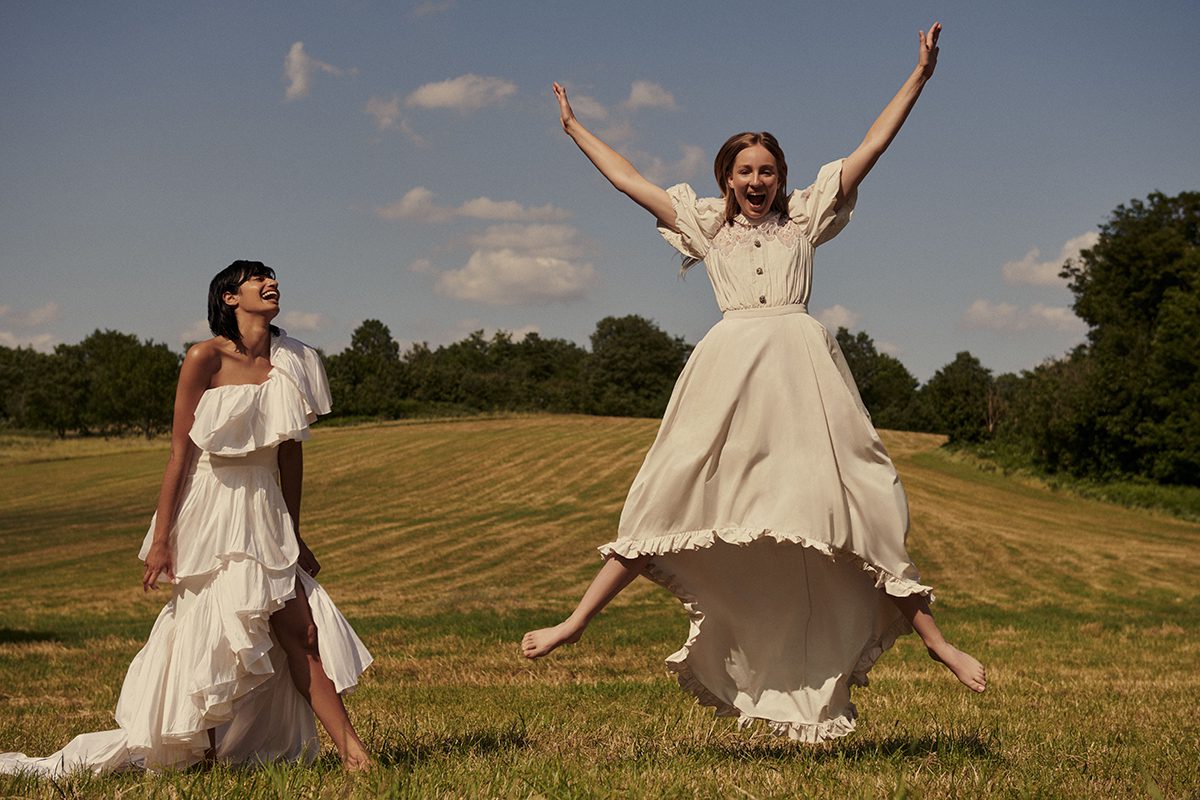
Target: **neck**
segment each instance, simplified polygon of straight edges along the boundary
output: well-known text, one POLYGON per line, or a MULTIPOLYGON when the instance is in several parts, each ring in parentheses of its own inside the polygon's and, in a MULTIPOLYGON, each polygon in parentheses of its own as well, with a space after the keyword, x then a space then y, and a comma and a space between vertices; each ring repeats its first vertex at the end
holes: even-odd
POLYGON ((241 339, 241 350, 247 355, 254 358, 263 357, 269 357, 271 340, 270 321, 262 317, 238 314, 238 326, 241 339))

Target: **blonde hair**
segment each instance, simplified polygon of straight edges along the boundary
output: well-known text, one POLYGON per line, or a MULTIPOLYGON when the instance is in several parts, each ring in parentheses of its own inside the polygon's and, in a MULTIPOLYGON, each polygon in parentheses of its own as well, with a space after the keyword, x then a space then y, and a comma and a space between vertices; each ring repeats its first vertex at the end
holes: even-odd
POLYGON ((728 190, 728 181, 738 154, 746 148, 757 145, 764 147, 774 157, 778 178, 778 188, 772 204, 771 209, 781 214, 787 214, 787 193, 786 189, 787 173, 786 158, 776 138, 768 132, 742 132, 730 137, 719 150, 714 161, 714 173, 718 186, 725 201, 725 222, 730 224, 740 211, 734 193, 728 190))

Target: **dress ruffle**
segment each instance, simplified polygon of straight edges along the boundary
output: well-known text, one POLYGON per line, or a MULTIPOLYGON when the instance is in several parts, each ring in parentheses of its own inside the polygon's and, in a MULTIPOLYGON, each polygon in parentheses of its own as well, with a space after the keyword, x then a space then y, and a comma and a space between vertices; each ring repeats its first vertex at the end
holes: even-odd
MULTIPOLYGON (((268 449, 234 457, 221 457, 201 452, 183 488, 175 522, 170 534, 176 576, 182 578, 211 573, 221 569, 230 559, 251 558, 270 570, 287 570, 295 564, 299 554, 294 528, 278 483, 276 449, 268 449)), ((144 561, 152 545, 157 515, 151 519, 138 556, 144 561)))
POLYGON ((759 719, 775 732, 807 743, 827 740, 852 732, 856 713, 849 688, 866 684, 868 670, 896 639, 912 629, 891 598, 932 594, 904 550, 908 521, 906 500, 890 458, 872 427, 833 337, 798 305, 729 314, 698 344, 678 380, 657 437, 631 487, 622 515, 617 539, 600 547, 602 556, 648 557, 644 574, 676 595, 690 615, 690 634, 683 647, 666 660, 681 686, 720 715, 738 717, 743 724, 759 719))
MULTIPOLYGON (((217 760, 232 764, 316 758, 319 747, 313 712, 293 685, 286 656, 273 636, 269 618, 295 596, 298 585, 305 594, 317 631, 317 644, 323 669, 340 694, 351 692, 373 659, 320 584, 297 566, 299 547, 278 479, 278 443, 306 438, 315 414, 329 412, 328 386, 316 351, 283 335, 272 340, 272 370, 264 384, 213 388, 202 396, 190 435, 199 448, 183 485, 170 535, 176 577, 171 598, 158 617, 145 644, 128 669, 115 714, 120 729, 80 735, 55 755, 36 759, 13 753, 0 755, 0 774, 21 772, 54 777, 77 771, 108 772, 129 769, 183 768, 199 761, 209 749, 212 730, 217 760)), ((139 555, 145 560, 153 540, 153 519, 139 555)))
POLYGON ((228 385, 209 389, 202 396, 196 409, 194 422, 189 435, 198 448, 206 452, 225 457, 243 456, 254 451, 273 447, 287 440, 303 441, 309 439, 309 423, 317 417, 292 375, 274 365, 267 380, 260 384, 228 385))

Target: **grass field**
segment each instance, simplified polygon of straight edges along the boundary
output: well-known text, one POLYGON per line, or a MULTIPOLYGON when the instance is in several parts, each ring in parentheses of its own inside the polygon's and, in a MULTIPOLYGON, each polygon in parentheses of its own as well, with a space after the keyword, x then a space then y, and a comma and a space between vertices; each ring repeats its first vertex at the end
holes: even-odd
MULTIPOLYGON (((875 666, 870 687, 856 692, 860 726, 852 736, 821 746, 797 745, 714 717, 676 687, 661 663, 686 638, 687 619, 675 600, 644 580, 633 584, 594 624, 582 643, 534 664, 517 656, 520 633, 563 617, 600 563, 593 548, 612 537, 626 490, 655 431, 655 420, 541 416, 319 429, 306 447, 305 536, 325 566, 320 578, 378 659, 348 706, 382 767, 365 776, 344 776, 330 754, 313 766, 66 779, 55 784, 0 776, 0 797, 232 797, 1200 797, 1200 525, 1077 497, 979 470, 938 450, 936 436, 884 433, 913 505, 909 549, 939 598, 934 610, 951 638, 989 664, 989 691, 973 696, 927 659, 914 636, 905 638, 875 666)), ((136 552, 152 509, 166 455, 164 442, 21 444, 0 445, 0 749, 47 755, 81 732, 108 729, 125 666, 140 646, 165 598, 142 596, 136 552)))

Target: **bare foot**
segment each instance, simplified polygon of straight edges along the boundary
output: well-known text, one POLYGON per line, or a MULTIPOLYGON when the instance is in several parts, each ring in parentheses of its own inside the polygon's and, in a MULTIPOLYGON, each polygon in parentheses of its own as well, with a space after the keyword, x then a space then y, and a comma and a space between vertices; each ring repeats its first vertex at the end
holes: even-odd
POLYGON ((568 620, 555 626, 528 632, 524 635, 521 644, 523 657, 534 659, 547 655, 562 644, 570 644, 579 641, 583 632, 583 627, 574 625, 568 620))
POLYGON ((963 684, 975 692, 983 692, 986 688, 986 669, 980 662, 970 655, 957 649, 948 643, 944 643, 936 652, 933 648, 927 648, 930 657, 946 666, 958 679, 963 684))

